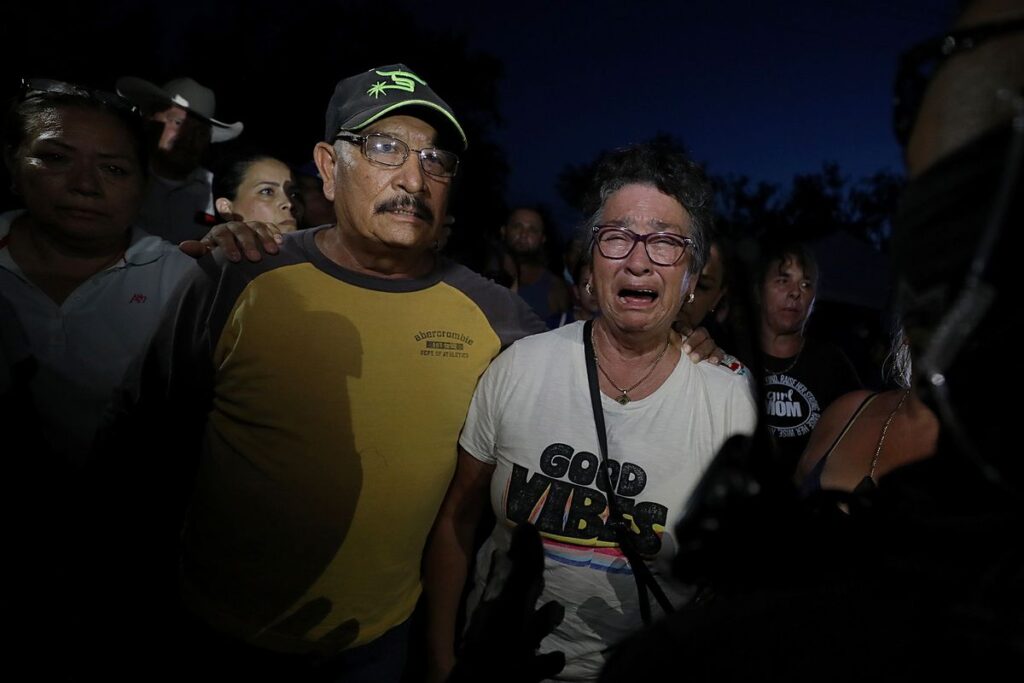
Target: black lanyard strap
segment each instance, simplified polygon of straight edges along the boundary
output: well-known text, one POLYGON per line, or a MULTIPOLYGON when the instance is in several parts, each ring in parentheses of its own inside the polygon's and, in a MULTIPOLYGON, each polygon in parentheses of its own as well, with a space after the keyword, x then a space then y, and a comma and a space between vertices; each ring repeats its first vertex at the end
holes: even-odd
POLYGON ((596 357, 592 336, 593 320, 587 320, 584 326, 583 335, 585 358, 593 413, 601 452, 602 466, 609 484, 607 494, 608 504, 610 512, 608 523, 612 525, 619 544, 631 567, 637 587, 641 616, 645 624, 650 624, 652 619, 648 594, 648 588, 666 614, 674 613, 674 608, 637 549, 630 525, 622 516, 617 503, 608 463, 607 437, 597 372, 596 357))

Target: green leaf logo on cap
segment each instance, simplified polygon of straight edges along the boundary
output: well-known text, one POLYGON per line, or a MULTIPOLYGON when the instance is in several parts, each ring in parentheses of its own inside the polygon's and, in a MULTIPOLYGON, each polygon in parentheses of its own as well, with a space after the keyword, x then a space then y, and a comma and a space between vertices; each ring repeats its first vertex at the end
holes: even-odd
POLYGON ((426 85, 424 81, 411 72, 398 70, 386 72, 377 70, 376 73, 381 76, 389 77, 393 83, 389 84, 384 81, 379 81, 375 83, 368 89, 367 94, 374 97, 375 99, 382 95, 386 95, 386 91, 391 90, 401 90, 412 93, 415 92, 415 83, 426 85))

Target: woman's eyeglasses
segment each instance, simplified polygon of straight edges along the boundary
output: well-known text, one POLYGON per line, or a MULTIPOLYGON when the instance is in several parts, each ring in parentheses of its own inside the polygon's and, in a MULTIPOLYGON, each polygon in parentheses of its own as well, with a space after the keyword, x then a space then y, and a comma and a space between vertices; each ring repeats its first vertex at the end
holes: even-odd
POLYGON ((657 232, 640 235, 621 226, 595 226, 592 232, 599 251, 605 258, 616 260, 626 259, 639 241, 643 243, 648 257, 652 263, 662 266, 674 266, 694 244, 693 239, 669 232, 657 232))

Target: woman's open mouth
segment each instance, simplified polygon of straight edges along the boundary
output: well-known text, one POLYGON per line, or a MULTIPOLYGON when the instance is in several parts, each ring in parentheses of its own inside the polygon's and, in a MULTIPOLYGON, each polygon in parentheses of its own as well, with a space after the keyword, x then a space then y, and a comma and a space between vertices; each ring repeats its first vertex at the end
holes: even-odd
POLYGON ((647 305, 656 301, 659 296, 658 292, 652 289, 642 288, 621 288, 617 294, 619 299, 629 304, 638 305, 647 305))

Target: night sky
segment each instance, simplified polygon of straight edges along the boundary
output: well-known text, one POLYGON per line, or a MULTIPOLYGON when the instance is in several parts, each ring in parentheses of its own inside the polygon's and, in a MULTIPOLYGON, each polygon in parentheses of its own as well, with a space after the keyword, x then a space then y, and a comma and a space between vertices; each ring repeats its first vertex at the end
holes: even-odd
POLYGON ((216 0, 111 0, 102 3, 50 1, 9 6, 3 28, 5 88, 25 74, 87 81, 109 89, 118 75, 135 75, 157 81, 186 74, 214 84, 233 78, 245 81, 244 90, 220 101, 220 119, 244 119, 254 101, 275 109, 274 129, 249 127, 253 135, 278 138, 282 124, 314 141, 322 125, 323 107, 340 73, 310 62, 310 43, 327 41, 341 63, 348 53, 405 61, 415 70, 437 69, 428 58, 405 50, 404 32, 427 30, 464 40, 470 52, 495 57, 500 124, 489 131, 510 164, 505 198, 510 204, 547 202, 563 226, 577 218, 557 197, 554 180, 565 165, 589 162, 603 149, 642 140, 662 131, 676 136, 715 174, 746 174, 754 179, 786 183, 794 174, 818 171, 824 161, 835 161, 851 179, 885 168, 900 172, 901 162, 890 128, 891 85, 898 54, 909 45, 946 28, 955 12, 955 0, 797 0, 766 2, 735 0, 662 2, 647 0, 472 2, 461 0, 384 2, 308 0, 281 3, 216 0))
POLYGON ((835 161, 854 179, 884 168, 900 172, 902 161, 889 124, 892 83, 899 54, 911 44, 945 30, 956 11, 951 0, 829 0, 677 2, 637 1, 548 2, 528 0, 514 3, 423 3, 439 10, 422 16, 428 20, 467 32, 472 47, 498 55, 506 67, 500 90, 504 126, 496 136, 506 149, 511 168, 507 197, 510 203, 544 200, 558 207, 553 181, 564 163, 588 162, 603 148, 640 141, 661 130, 677 136, 715 174, 745 174, 757 180, 787 183, 794 174, 817 171, 825 161, 835 161))

